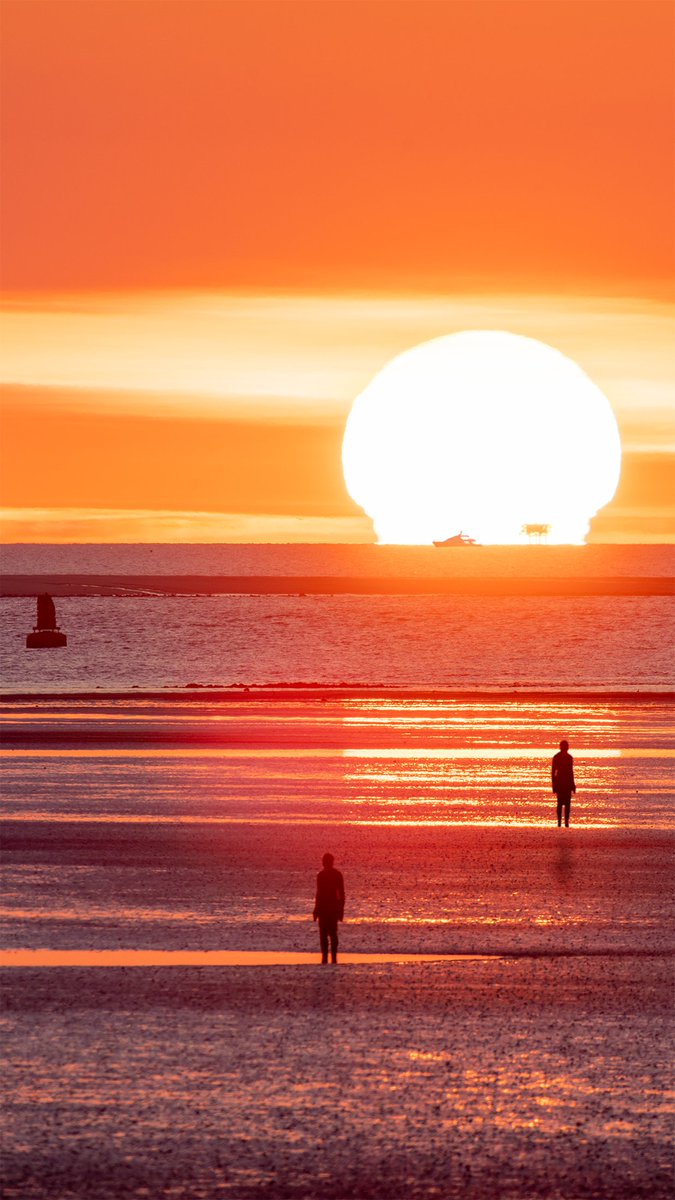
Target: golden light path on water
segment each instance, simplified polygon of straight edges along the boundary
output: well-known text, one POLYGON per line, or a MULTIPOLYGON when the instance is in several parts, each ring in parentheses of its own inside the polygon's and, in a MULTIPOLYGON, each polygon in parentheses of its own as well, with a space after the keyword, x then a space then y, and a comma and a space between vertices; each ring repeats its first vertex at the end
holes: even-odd
MULTIPOLYGON (((254 747, 184 748, 151 747, 142 749, 134 748, 112 748, 103 746, 99 748, 19 749, 0 749, 0 757, 125 758, 196 758, 219 759, 223 758, 280 759, 326 758, 383 759, 446 760, 501 759, 550 759, 551 755, 548 749, 530 749, 497 747, 485 748, 431 748, 424 750, 405 748, 333 749, 310 748, 284 749, 254 747)), ((624 758, 662 758, 675 757, 675 749, 638 749, 578 748, 576 754, 599 759, 624 758)))
MULTIPOLYGON (((4 818, 9 821, 24 822, 40 821, 57 824, 191 826, 255 826, 287 828, 292 825, 326 828, 326 820, 320 817, 304 816, 295 819, 267 817, 213 817, 191 816, 170 817, 147 813, 129 815, 124 813, 88 814, 67 814, 32 811, 28 814, 10 813, 4 818)), ((402 819, 394 817, 362 819, 331 817, 330 822, 331 827, 354 826, 392 828, 443 828, 457 824, 468 824, 477 828, 529 828, 534 823, 530 820, 520 820, 507 815, 488 820, 474 819, 469 822, 447 819, 402 819)), ((595 830, 613 827, 613 821, 584 821, 584 830, 595 830)), ((660 823, 650 824, 645 822, 645 827, 661 829, 660 823)))
MULTIPOLYGON (((121 967, 125 968, 144 967, 221 966, 253 967, 283 965, 316 966, 316 954, 305 952, 294 953, 267 951, 207 951, 203 952, 123 950, 94 951, 9 950, 0 952, 0 967, 121 967)), ((433 962, 461 962, 486 961, 489 956, 483 955, 352 953, 346 952, 340 956, 341 965, 394 964, 433 962)))
MULTIPOLYGON (((98 747, 25 748, 0 751, 5 766, 4 815, 6 821, 142 825, 287 826, 440 827, 460 824, 481 827, 541 825, 551 810, 548 747, 443 747, 379 746, 339 748, 311 747, 125 747, 105 745, 98 747), (144 771, 140 788, 137 770, 144 771)), ((576 750, 580 788, 574 803, 576 823, 589 830, 635 822, 644 827, 666 827, 672 823, 672 748, 583 746, 576 750)))
POLYGON ((345 871, 349 907, 342 935, 345 954, 385 956, 383 969, 403 956, 506 955, 517 953, 612 953, 669 948, 664 899, 673 832, 672 714, 665 699, 542 698, 422 700, 406 697, 302 697, 264 702, 198 699, 177 714, 171 703, 129 699, 7 704, 2 757, 6 900, 1 915, 3 944, 16 951, 270 954, 314 957, 318 937, 310 916, 315 875, 327 847, 345 871), (572 804, 572 829, 557 830, 550 757, 564 735, 572 738, 578 789, 572 804))

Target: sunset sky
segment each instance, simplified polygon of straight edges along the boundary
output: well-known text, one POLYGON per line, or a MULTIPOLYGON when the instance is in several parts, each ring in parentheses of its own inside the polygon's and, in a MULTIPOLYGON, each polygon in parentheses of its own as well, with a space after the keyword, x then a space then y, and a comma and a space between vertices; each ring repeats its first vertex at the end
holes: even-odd
POLYGON ((465 329, 504 329, 545 340, 577 361, 611 400, 620 428, 625 462, 616 499, 592 525, 595 541, 671 541, 675 532, 674 453, 674 5, 663 0, 3 0, 2 194, 3 381, 0 537, 5 541, 374 540, 372 526, 345 492, 339 453, 345 420, 354 397, 392 356, 425 339, 465 329))

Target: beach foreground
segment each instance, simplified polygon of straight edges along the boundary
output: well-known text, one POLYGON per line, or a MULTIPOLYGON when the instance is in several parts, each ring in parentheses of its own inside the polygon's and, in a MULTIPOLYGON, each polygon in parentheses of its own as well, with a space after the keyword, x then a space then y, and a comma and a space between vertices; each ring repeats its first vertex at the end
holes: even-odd
POLYGON ((14 970, 4 973, 5 1031, 9 1052, 5 1195, 60 1200, 138 1197, 342 1198, 525 1197, 568 1198, 671 1197, 669 1138, 673 1111, 666 1098, 672 971, 668 958, 621 955, 596 958, 459 960, 451 964, 384 966, 14 970))
POLYGON ((667 698, 333 696, 296 694, 282 697, 5 698, 4 945, 38 966, 8 965, 2 972, 7 1070, 5 1196, 37 1200, 116 1200, 129 1197, 255 1200, 429 1200, 433 1197, 520 1200, 664 1200, 672 1195, 669 1076, 672 999, 672 772, 667 698), (327 848, 346 875, 347 908, 338 967, 321 966, 311 913, 315 873, 327 848), (579 783, 570 829, 557 829, 550 787, 550 754, 558 736, 574 729, 579 783), (413 960, 419 954, 448 956, 445 961, 413 960), (184 965, 197 952, 207 965, 184 965))

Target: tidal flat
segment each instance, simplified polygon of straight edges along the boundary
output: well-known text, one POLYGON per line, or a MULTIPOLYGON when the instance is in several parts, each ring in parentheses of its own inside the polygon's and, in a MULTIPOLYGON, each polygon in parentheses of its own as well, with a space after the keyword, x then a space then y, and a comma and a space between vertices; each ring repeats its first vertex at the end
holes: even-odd
POLYGON ((228 1196, 240 1200, 428 1200, 433 1197, 608 1198, 671 1197, 672 871, 674 841, 669 707, 665 698, 332 696, 279 697, 18 699, 4 702, 3 860, 7 896, 3 913, 3 1030, 6 1053, 4 1195, 39 1200, 228 1196), (345 874, 347 906, 338 967, 321 967, 311 911, 315 875, 328 848, 345 874), (578 785, 570 829, 557 829, 548 773, 556 738, 573 730, 578 785))
POLYGON ((526 1197, 670 1197, 672 1185, 670 1137, 673 1110, 668 1095, 673 964, 667 958, 574 957, 565 959, 494 959, 431 965, 307 967, 42 969, 8 971, 4 980, 5 1036, 8 1053, 4 1172, 6 1197, 107 1200, 128 1197, 331 1198, 526 1197))

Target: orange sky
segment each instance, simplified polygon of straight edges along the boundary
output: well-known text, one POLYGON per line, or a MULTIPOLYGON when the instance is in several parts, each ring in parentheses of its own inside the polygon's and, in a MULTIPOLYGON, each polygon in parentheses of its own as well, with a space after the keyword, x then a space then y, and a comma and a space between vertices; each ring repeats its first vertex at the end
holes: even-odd
POLYGON ((577 357, 611 396, 630 455, 644 456, 610 536, 662 538, 671 495, 638 485, 646 455, 668 454, 666 345, 673 281, 673 5, 667 0, 160 0, 3 0, 3 281, 8 319, 2 503, 10 511, 4 537, 58 537, 76 510, 238 513, 270 518, 354 518, 354 536, 369 536, 340 483, 339 434, 350 398, 392 354, 430 335, 479 326, 499 296, 501 327, 543 336, 577 357), (68 472, 45 468, 32 488, 27 431, 40 443, 62 449, 68 472), (218 327, 199 332, 194 296, 220 304, 223 356, 217 357, 218 327), (52 318, 65 310, 79 318, 67 332, 77 350, 64 366, 64 327, 52 318), (107 308, 131 318, 128 328, 89 319, 107 308), (177 305, 171 331, 157 316, 164 301, 177 305), (339 305, 316 318, 313 300, 324 297, 339 305), (100 463, 99 486, 93 486, 91 461, 100 463), (628 314, 619 332, 617 304, 628 314))

